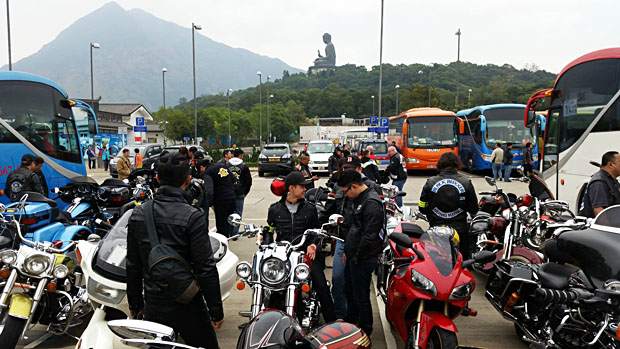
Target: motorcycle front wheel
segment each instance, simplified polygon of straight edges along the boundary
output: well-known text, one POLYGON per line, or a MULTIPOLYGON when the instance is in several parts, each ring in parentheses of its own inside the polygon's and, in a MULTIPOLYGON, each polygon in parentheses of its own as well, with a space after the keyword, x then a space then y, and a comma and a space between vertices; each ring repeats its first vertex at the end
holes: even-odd
MULTIPOLYGON (((426 348, 429 349, 455 349, 458 345, 458 340, 456 334, 453 332, 442 329, 438 327, 432 329, 429 337, 426 348)), ((413 331, 409 336, 407 342, 405 346, 408 349, 414 349, 413 336, 413 331)))
POLYGON ((23 319, 12 317, 7 314, 5 317, 4 326, 0 335, 0 349, 11 349, 15 348, 26 325, 27 319, 23 319))

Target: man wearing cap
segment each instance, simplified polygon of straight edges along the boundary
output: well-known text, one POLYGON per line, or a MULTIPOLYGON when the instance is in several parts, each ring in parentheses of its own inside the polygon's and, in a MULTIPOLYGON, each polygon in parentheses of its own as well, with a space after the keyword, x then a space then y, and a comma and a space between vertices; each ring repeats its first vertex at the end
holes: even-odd
POLYGON ((328 162, 328 169, 329 177, 331 181, 335 182, 335 178, 333 176, 338 170, 338 161, 342 158, 343 154, 343 152, 341 146, 337 146, 334 151, 332 155, 329 157, 328 162))
POLYGON ((310 183, 306 187, 306 189, 310 189, 315 188, 314 181, 319 180, 318 176, 312 174, 311 168, 309 167, 310 155, 306 152, 302 152, 300 156, 300 160, 298 165, 296 167, 297 170, 303 174, 305 178, 310 183))
POLYGON ((36 158, 30 154, 24 154, 21 159, 21 167, 18 168, 9 173, 6 184, 5 191, 12 202, 19 201, 26 191, 39 193, 45 195, 39 178, 34 171, 37 166, 35 162, 36 158))
MULTIPOLYGON (((400 154, 395 146, 390 146, 388 149, 388 153, 390 157, 390 163, 386 169, 386 173, 392 181, 392 184, 398 187, 399 190, 402 191, 407 178, 406 166, 404 157, 400 154)), ((402 206, 402 197, 396 197, 396 201, 399 207, 402 206)))
MULTIPOLYGON (((196 150, 193 154, 190 149, 190 169, 192 177, 195 178, 201 179, 202 177, 200 170, 199 165, 202 161, 205 158, 203 152, 196 150)), ((191 147, 194 148, 196 147, 191 147)))
MULTIPOLYGON (((243 216, 244 200, 251 188, 252 184, 252 178, 249 167, 243 162, 244 151, 240 148, 235 148, 233 152, 233 157, 228 161, 229 169, 231 173, 233 182, 233 188, 235 195, 235 213, 239 214, 239 216, 243 216)), ((238 233, 239 227, 235 226, 233 230, 234 235, 238 233)))
MULTIPOLYGON (((304 200, 308 182, 300 172, 294 170, 284 179, 286 190, 281 200, 271 205, 268 212, 267 225, 263 230, 263 244, 273 243, 273 233, 277 234, 276 242, 285 241, 296 243, 300 241, 305 230, 320 227, 316 208, 304 200)), ((317 245, 321 244, 313 236, 308 236, 302 248, 313 262, 311 270, 312 284, 317 293, 320 302, 324 320, 328 322, 334 321, 334 305, 324 273, 325 262, 323 253, 317 253, 317 245)))
POLYGON ((206 174, 212 178, 214 194, 213 208, 215 215, 217 232, 227 237, 230 237, 232 232, 232 227, 228 222, 228 216, 235 212, 235 195, 233 187, 233 176, 229 169, 229 164, 226 162, 218 162, 206 168, 206 174))

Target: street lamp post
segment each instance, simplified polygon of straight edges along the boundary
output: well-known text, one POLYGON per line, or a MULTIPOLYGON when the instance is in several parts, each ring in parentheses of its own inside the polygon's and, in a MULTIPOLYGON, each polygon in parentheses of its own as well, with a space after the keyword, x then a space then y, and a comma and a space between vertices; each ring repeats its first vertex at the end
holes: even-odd
POLYGON ((429 82, 428 99, 428 103, 429 109, 431 106, 431 98, 432 80, 432 70, 429 69, 429 82))
POLYGON ((8 46, 8 51, 9 67, 9 71, 13 70, 12 69, 12 63, 11 48, 11 44, 10 25, 10 17, 9 4, 9 0, 6 0, 7 23, 8 46))
POLYGON ((168 145, 167 144, 166 132, 167 130, 166 109, 165 94, 165 73, 167 72, 167 68, 163 67, 165 68, 162 68, 162 80, 163 100, 163 108, 164 128, 164 146, 168 145))
POLYGON ((195 54, 195 30, 200 30, 203 28, 198 24, 192 23, 192 46, 193 68, 193 87, 194 109, 194 142, 198 145, 197 138, 197 111, 196 90, 196 66, 195 61, 196 63, 195 54))
POLYGON ((471 94, 472 90, 471 87, 468 91, 468 107, 472 106, 471 105, 471 94))
POLYGON ((259 147, 262 147, 262 73, 258 70, 257 74, 259 77, 259 147))
POLYGON ((90 61, 91 81, 91 108, 95 109, 94 108, 94 92, 93 73, 93 53, 92 55, 93 48, 98 49, 101 47, 98 43, 90 43, 90 61))
POLYGON ((400 114, 399 113, 398 100, 398 93, 400 86, 398 85, 395 86, 396 92, 396 115, 400 114))
MULTIPOLYGON (((378 105, 379 110, 378 111, 378 116, 379 120, 381 119, 382 111, 382 58, 383 36, 383 28, 384 6, 384 0, 381 0, 381 17, 380 40, 380 53, 379 78, 378 105)), ((373 101, 374 103, 374 98, 373 101)))
POLYGON ((418 73, 420 77, 419 83, 421 84, 422 76, 424 72, 421 70, 419 70, 418 73))
POLYGON ((229 88, 227 91, 227 95, 228 113, 228 145, 229 147, 232 145, 231 134, 231 118, 230 99, 230 94, 232 91, 233 90, 229 88))
POLYGON ((375 96, 373 95, 371 96, 372 102, 372 116, 375 116, 375 96))
POLYGON ((459 83, 459 73, 460 53, 460 40, 461 34, 460 27, 455 34, 458 38, 457 53, 457 60, 456 65, 457 77, 456 82, 457 86, 457 92, 455 98, 455 107, 458 107, 458 99, 460 90, 459 83))
POLYGON ((268 138, 268 142, 272 141, 271 140, 271 136, 270 119, 270 100, 273 96, 270 93, 270 86, 269 82, 271 78, 271 76, 269 75, 267 75, 267 86, 268 106, 268 126, 267 124, 268 132, 267 131, 268 138))

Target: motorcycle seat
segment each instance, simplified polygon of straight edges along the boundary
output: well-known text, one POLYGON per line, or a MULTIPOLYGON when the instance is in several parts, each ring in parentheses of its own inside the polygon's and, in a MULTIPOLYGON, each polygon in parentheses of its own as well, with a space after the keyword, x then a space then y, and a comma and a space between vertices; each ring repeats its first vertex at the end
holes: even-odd
POLYGON ((538 270, 538 275, 541 282, 542 287, 547 288, 560 290, 568 288, 570 276, 579 269, 571 267, 565 265, 554 263, 541 264, 538 270))
MULTIPOLYGON (((424 235, 424 230, 418 225, 414 223, 406 222, 401 222, 400 224, 401 232, 405 234, 411 238, 419 240, 422 235, 423 233, 424 235)), ((396 228, 395 231, 396 233, 396 228)))

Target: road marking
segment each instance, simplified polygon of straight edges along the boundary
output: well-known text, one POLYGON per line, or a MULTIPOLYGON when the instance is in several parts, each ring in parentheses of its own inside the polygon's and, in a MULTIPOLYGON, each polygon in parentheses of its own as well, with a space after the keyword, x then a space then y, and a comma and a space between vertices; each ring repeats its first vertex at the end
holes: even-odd
POLYGON ((37 347, 45 341, 53 336, 55 336, 51 333, 46 333, 23 348, 26 349, 32 349, 37 347))
POLYGON ((393 335, 388 321, 385 315, 385 305, 383 302, 383 300, 377 291, 376 277, 374 275, 372 279, 373 280, 374 292, 376 296, 376 300, 381 321, 382 325, 387 349, 395 349, 397 348, 395 340, 393 335))

